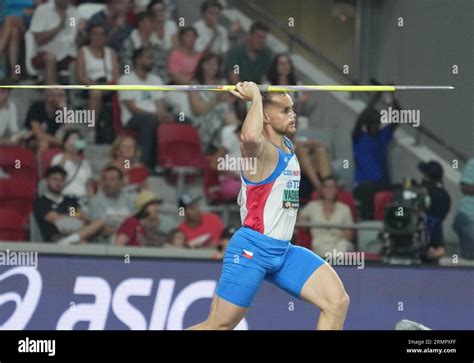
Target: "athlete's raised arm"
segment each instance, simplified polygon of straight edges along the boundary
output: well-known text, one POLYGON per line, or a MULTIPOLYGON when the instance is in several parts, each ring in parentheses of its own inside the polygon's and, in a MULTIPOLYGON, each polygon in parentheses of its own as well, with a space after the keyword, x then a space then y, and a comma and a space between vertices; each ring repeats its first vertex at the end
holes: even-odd
POLYGON ((244 100, 251 101, 251 104, 243 124, 240 137, 242 153, 242 156, 247 157, 259 157, 264 149, 265 143, 265 139, 263 135, 263 112, 262 97, 257 85, 253 82, 240 82, 236 84, 236 91, 229 91, 234 95, 244 100))

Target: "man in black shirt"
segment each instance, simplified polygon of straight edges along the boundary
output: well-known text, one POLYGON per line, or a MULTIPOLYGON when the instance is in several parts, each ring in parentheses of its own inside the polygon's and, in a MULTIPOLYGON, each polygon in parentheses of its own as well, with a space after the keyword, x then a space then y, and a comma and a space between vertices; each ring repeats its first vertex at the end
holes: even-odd
POLYGON ((61 89, 50 89, 46 91, 44 101, 38 101, 32 104, 28 110, 25 122, 25 126, 32 131, 33 135, 31 139, 27 141, 29 147, 40 152, 50 147, 61 146, 60 140, 56 139, 54 136, 59 128, 63 124, 56 122, 55 118, 57 110, 61 110, 65 107, 67 107, 67 99, 65 90, 61 89))
POLYGON ((78 202, 75 198, 65 197, 61 195, 65 185, 66 172, 61 166, 54 166, 49 168, 46 172, 47 191, 44 196, 37 198, 33 207, 33 213, 43 238, 45 242, 57 242, 61 244, 72 244, 84 241, 98 233, 103 227, 103 221, 98 221, 85 225, 85 217, 78 202))
POLYGON ((430 198, 430 204, 427 211, 429 244, 426 254, 427 261, 436 262, 439 258, 443 256, 445 252, 443 230, 443 222, 449 211, 451 203, 451 199, 448 193, 445 189, 442 183, 443 175, 443 169, 440 163, 434 161, 430 161, 426 163, 420 163, 418 167, 423 176, 421 184, 426 190, 430 198))

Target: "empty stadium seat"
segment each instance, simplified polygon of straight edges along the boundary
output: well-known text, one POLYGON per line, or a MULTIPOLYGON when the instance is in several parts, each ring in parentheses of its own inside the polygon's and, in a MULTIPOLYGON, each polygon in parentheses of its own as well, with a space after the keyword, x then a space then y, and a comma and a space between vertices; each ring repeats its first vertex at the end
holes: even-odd
POLYGON ((41 177, 44 177, 45 175, 46 170, 51 166, 52 159, 58 154, 62 152, 62 148, 50 148, 43 151, 42 152, 40 157, 41 163, 41 177))
POLYGON ((5 172, 10 175, 11 178, 22 178, 26 180, 35 181, 37 180, 37 175, 36 158, 32 151, 24 147, 6 146, 2 146, 0 149, 0 167, 5 172))
POLYGON ((0 241, 26 241, 26 235, 24 227, 24 218, 18 213, 14 210, 6 209, 2 208, 0 211, 0 241))
POLYGON ((28 220, 28 216, 32 209, 33 203, 36 197, 36 181, 13 178, 8 178, 6 179, 0 179, 0 206, 4 209, 15 211, 21 216, 23 223, 27 224, 28 220))
POLYGON ((375 220, 379 220, 380 221, 384 219, 384 212, 385 206, 393 202, 394 198, 394 193, 390 191, 380 191, 382 192, 377 192, 374 197, 374 214, 375 220))
POLYGON ((165 168, 184 167, 202 168, 204 161, 201 152, 201 141, 197 130, 192 125, 178 124, 163 124, 158 127, 158 158, 160 166, 165 168))

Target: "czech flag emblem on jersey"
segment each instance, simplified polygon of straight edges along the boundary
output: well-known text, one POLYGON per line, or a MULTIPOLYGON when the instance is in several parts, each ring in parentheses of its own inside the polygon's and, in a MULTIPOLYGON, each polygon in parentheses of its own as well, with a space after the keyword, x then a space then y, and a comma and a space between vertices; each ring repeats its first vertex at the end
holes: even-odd
POLYGON ((243 249, 242 256, 246 258, 251 259, 253 258, 253 252, 245 250, 246 249, 243 249))

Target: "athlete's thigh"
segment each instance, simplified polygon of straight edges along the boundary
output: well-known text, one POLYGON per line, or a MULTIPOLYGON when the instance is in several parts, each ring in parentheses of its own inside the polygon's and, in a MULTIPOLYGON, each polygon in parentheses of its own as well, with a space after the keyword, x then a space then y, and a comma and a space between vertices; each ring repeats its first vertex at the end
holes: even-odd
POLYGON ((234 329, 244 317, 248 309, 249 308, 242 307, 225 300, 216 295, 214 295, 212 302, 209 316, 208 321, 209 326, 214 329, 234 329))
POLYGON ((290 245, 289 250, 280 269, 274 273, 267 275, 265 279, 298 298, 302 298, 302 291, 305 284, 315 271, 319 270, 321 266, 327 264, 324 260, 313 252, 300 246, 290 245))
POLYGON ((347 296, 342 282, 334 269, 330 265, 326 263, 314 272, 309 278, 304 285, 301 292, 301 298, 323 309, 330 307, 332 303, 340 301, 347 296))

